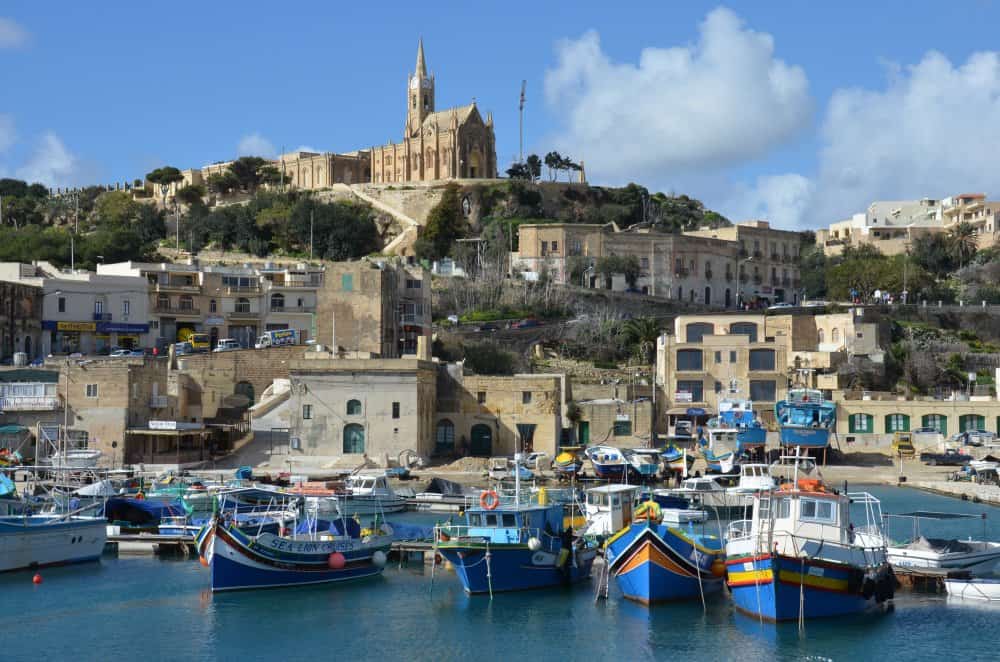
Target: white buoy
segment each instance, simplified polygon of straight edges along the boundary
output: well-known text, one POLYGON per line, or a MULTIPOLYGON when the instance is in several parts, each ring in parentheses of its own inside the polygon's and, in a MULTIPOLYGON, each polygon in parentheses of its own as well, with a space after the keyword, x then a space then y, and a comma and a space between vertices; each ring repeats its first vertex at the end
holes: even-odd
POLYGON ((536 537, 531 537, 528 541, 528 545, 529 549, 533 552, 539 551, 541 549, 542 545, 541 541, 536 537))
POLYGON ((379 567, 383 567, 387 562, 387 558, 386 553, 380 550, 376 550, 372 556, 372 560, 375 565, 379 567))

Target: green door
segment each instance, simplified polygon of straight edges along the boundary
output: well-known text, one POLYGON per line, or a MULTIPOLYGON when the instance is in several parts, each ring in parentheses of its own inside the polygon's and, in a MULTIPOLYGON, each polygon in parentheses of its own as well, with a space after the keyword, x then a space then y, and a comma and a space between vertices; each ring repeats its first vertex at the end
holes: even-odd
POLYGON ((588 446, 590 440, 589 421, 580 421, 578 424, 578 430, 579 444, 583 446, 588 446))
POLYGON ((471 428, 471 444, 470 451, 473 456, 486 456, 488 457, 492 455, 492 430, 488 425, 482 424, 477 424, 471 428))
POLYGON ((365 452, 365 437, 364 428, 358 424, 348 424, 344 429, 343 453, 355 453, 360 454, 365 452))

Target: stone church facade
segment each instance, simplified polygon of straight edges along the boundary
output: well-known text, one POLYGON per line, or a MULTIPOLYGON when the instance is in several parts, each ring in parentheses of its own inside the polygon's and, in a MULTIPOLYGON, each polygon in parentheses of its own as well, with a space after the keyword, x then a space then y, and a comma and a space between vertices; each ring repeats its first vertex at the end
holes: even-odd
POLYGON ((418 46, 416 66, 408 81, 407 98, 407 114, 403 141, 372 148, 370 152, 371 164, 371 183, 413 182, 460 178, 493 178, 497 176, 494 126, 491 113, 484 121, 474 101, 470 104, 439 111, 435 110, 435 78, 427 73, 422 40, 418 46))

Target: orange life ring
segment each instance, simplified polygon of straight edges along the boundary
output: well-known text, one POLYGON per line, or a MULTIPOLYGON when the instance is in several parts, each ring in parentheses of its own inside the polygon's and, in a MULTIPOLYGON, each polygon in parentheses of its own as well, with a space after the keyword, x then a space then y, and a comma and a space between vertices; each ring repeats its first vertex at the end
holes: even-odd
POLYGON ((480 502, 481 507, 487 510, 495 510, 499 505, 500 500, 496 491, 492 490, 486 490, 481 493, 480 502))

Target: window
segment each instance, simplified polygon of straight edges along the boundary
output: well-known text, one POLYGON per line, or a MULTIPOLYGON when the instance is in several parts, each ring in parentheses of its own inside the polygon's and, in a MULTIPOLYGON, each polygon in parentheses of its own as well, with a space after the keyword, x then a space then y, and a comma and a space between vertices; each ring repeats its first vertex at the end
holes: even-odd
POLYGON ((285 304, 285 299, 283 294, 279 293, 275 293, 271 295, 270 304, 270 309, 273 311, 283 311, 285 304))
POLYGON ((130 300, 126 299, 122 299, 122 317, 126 317, 130 315, 130 300))
POLYGON ((346 412, 348 416, 356 416, 361 415, 362 410, 362 406, 360 401, 356 399, 352 399, 347 402, 346 408, 346 412))
POLYGON ((556 241, 552 241, 551 244, 551 250, 554 254, 559 252, 558 246, 558 242, 556 241))
POLYGON ((342 291, 349 292, 353 291, 353 274, 342 274, 341 283, 342 287, 342 291))
POLYGON ((729 331, 730 335, 745 335, 749 336, 749 343, 756 343, 758 340, 757 324, 748 322, 738 322, 730 325, 729 331))
POLYGON ((532 401, 532 392, 528 391, 522 391, 522 404, 530 404, 532 401))
POLYGON ((701 350, 689 349, 677 350, 677 371, 683 371, 702 370, 703 366, 703 358, 701 350))
POLYGON ((874 426, 874 417, 870 415, 862 413, 859 413, 849 416, 849 433, 869 433, 873 432, 874 426))
POLYGON ((716 381, 714 386, 714 390, 717 394, 722 392, 723 390, 723 386, 721 382, 717 381, 716 381))
POLYGON ((776 518, 788 518, 790 515, 790 498, 783 498, 778 500, 775 508, 776 518))
POLYGON ((157 308, 165 310, 170 310, 170 301, 168 296, 164 294, 159 294, 157 297, 157 308))
POLYGON ((649 258, 645 257, 642 257, 640 263, 641 261, 641 269, 644 270, 648 270, 649 268, 649 258))
POLYGON ((66 299, 63 297, 58 297, 58 312, 62 313, 66 313, 66 299))
POLYGON ((737 361, 737 352, 734 350, 730 350, 729 362, 734 365, 737 361))
POLYGON ((964 432, 970 430, 974 430, 985 429, 985 418, 986 417, 974 414, 968 414, 960 416, 959 423, 960 424, 959 431, 964 432))
POLYGON ((515 514, 511 513, 503 513, 502 516, 502 526, 510 528, 516 527, 516 518, 515 514))
POLYGON ((838 328, 834 328, 831 335, 832 337, 832 342, 835 343, 839 343, 840 339, 840 333, 838 328))
MULTIPOLYGON (((250 303, 249 299, 241 297, 237 299, 235 304, 234 309, 236 313, 250 313, 250 303)), ((183 298, 182 300, 182 309, 183 307, 183 298)))
POLYGON ((704 335, 710 335, 714 334, 714 325, 707 323, 689 323, 686 328, 686 343, 701 343, 704 335))
POLYGON ((825 336, 824 329, 820 328, 819 330, 818 328, 818 342, 822 345, 825 341, 825 336))
POLYGON ((186 310, 188 311, 193 310, 193 298, 189 295, 182 295, 179 300, 179 306, 180 310, 186 310))
POLYGON ((631 421, 627 420, 616 420, 613 425, 613 432, 614 436, 631 436, 632 432, 632 428, 631 421))
POLYGON ((701 380, 678 380, 676 390, 679 392, 686 392, 691 394, 692 398, 692 402, 704 402, 703 384, 701 380))
POLYGON ((94 307, 94 311, 95 315, 102 315, 103 313, 104 304, 103 300, 95 300, 94 307))
POLYGON ((360 454, 365 452, 365 435, 364 428, 358 424, 353 423, 345 426, 344 430, 343 451, 345 454, 350 453, 360 454))
POLYGON ((720 351, 715 351, 714 355, 715 363, 717 364, 721 364, 722 362, 722 352, 720 351))
POLYGON ((483 522, 483 515, 480 513, 469 513, 469 523, 471 527, 481 527, 483 522))
POLYGON ((773 380, 750 380, 750 399, 753 401, 768 402, 772 402, 776 401, 776 382, 773 380))
POLYGON ((400 419, 400 402, 392 402, 392 419, 400 419))
POLYGON ((406 289, 421 289, 422 284, 421 280, 415 279, 406 279, 406 289))
POLYGON ((497 515, 493 513, 489 513, 485 515, 485 525, 488 527, 495 528, 498 522, 497 515))
POLYGON ((477 392, 477 402, 480 404, 485 404, 486 402, 486 392, 484 391, 481 391, 477 392))
POLYGON ((215 299, 211 299, 209 303, 209 312, 214 313, 218 312, 217 311, 217 303, 215 299))
POLYGON ((775 371, 775 354, 774 350, 766 349, 753 349, 749 351, 749 369, 753 371, 775 371))
POLYGON ((833 501, 808 499, 801 499, 800 510, 800 520, 814 520, 832 523, 836 521, 834 506, 833 501))
POLYGON ((436 432, 436 452, 437 454, 453 452, 454 448, 454 436, 455 434, 454 425, 449 419, 443 419, 437 423, 436 432))
POLYGON ((86 384, 86 397, 91 398, 98 398, 98 384, 86 384))
POLYGON ((945 415, 937 414, 930 414, 922 416, 922 427, 929 427, 933 428, 943 435, 947 435, 947 418, 945 415))
POLYGON ((885 420, 885 432, 890 433, 900 431, 904 432, 909 431, 910 427, 909 422, 909 416, 904 414, 897 414, 886 415, 885 420))
POLYGON ((543 255, 547 255, 548 251, 548 247, 549 245, 547 241, 542 241, 541 244, 541 254, 543 255))
POLYGON ((304 404, 302 408, 302 416, 303 420, 312 420, 312 405, 308 404, 304 404))

